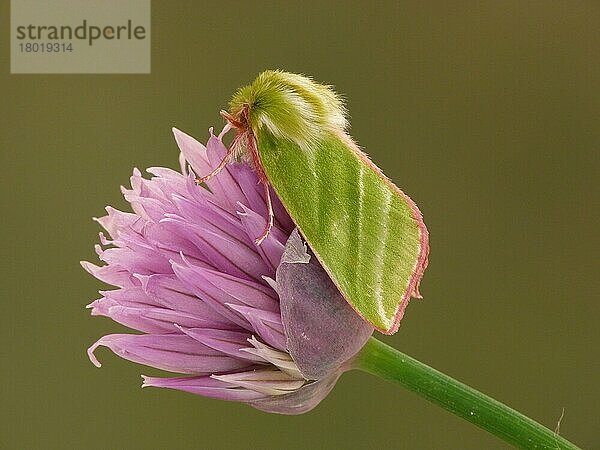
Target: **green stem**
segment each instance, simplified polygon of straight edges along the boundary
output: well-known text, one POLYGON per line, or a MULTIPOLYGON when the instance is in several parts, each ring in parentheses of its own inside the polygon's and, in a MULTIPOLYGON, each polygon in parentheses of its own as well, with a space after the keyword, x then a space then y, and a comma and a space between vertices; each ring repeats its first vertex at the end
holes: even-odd
POLYGON ((373 338, 370 339, 355 359, 354 366, 361 370, 399 384, 447 410, 490 432, 509 443, 521 448, 534 449, 578 449, 578 447, 537 422, 480 392, 424 364, 373 338))

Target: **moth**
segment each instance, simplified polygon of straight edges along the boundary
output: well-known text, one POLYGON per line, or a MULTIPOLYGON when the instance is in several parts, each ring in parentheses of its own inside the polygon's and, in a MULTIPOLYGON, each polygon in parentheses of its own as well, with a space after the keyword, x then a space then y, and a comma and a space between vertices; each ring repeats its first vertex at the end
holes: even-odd
POLYGON ((269 186, 272 187, 322 266, 348 302, 361 317, 386 335, 395 333, 411 296, 420 298, 419 284, 428 262, 428 232, 417 205, 381 172, 346 132, 348 124, 344 103, 331 86, 320 84, 305 76, 286 72, 269 70, 260 74, 253 83, 239 89, 232 98, 229 111, 220 111, 230 127, 236 130, 236 134, 223 160, 212 172, 196 181, 202 183, 217 175, 233 159, 241 157, 255 169, 264 188, 268 211, 264 232, 255 241, 260 246, 273 226, 273 212, 269 186))

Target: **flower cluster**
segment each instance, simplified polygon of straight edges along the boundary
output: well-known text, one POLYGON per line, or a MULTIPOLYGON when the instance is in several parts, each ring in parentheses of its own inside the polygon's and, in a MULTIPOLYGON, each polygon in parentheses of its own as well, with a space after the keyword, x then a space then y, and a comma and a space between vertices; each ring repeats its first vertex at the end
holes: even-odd
POLYGON ((150 168, 151 179, 145 179, 139 170, 134 170, 130 189, 122 189, 133 210, 132 214, 107 207, 107 215, 97 220, 110 236, 100 233, 100 243, 95 247, 103 266, 82 262, 83 267, 96 278, 117 288, 101 292, 102 297, 89 305, 92 315, 106 316, 142 334, 113 334, 102 337, 87 350, 92 362, 99 367, 94 351, 100 346, 108 347, 116 354, 131 361, 175 373, 176 377, 144 377, 143 386, 172 388, 218 399, 241 401, 266 411, 293 414, 309 411, 330 391, 355 354, 371 335, 372 328, 361 322, 341 297, 314 257, 310 255, 284 208, 273 193, 275 222, 267 238, 258 246, 254 239, 264 229, 267 209, 264 192, 254 171, 245 164, 232 162, 217 176, 207 182, 208 189, 195 184, 195 175, 209 173, 227 152, 221 137, 211 133, 206 147, 181 131, 173 129, 180 152, 181 173, 167 168, 150 168))

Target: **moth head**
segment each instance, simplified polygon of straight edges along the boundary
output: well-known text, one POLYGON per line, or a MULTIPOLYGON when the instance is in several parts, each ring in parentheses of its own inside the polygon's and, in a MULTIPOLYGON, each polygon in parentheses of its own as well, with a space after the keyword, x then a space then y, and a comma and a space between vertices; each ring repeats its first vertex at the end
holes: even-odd
POLYGON ((234 95, 230 103, 230 111, 233 116, 239 118, 249 126, 256 135, 266 131, 278 138, 291 140, 304 149, 310 148, 312 143, 319 140, 323 133, 329 131, 344 131, 348 124, 343 100, 333 90, 331 86, 320 84, 305 76, 277 70, 268 70, 260 74, 253 83, 239 89, 234 95))

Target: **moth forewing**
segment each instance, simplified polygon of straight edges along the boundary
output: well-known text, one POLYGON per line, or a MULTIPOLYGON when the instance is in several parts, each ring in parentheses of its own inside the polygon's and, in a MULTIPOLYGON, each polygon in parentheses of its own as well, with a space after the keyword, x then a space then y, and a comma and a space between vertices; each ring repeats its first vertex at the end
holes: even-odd
POLYGON ((396 331, 405 308, 412 294, 417 293, 418 285, 427 261, 427 232, 420 213, 415 204, 398 188, 386 178, 349 137, 329 131, 307 152, 292 141, 276 137, 263 131, 258 138, 258 151, 267 178, 320 262, 352 307, 365 319, 382 332, 390 334, 396 331))

